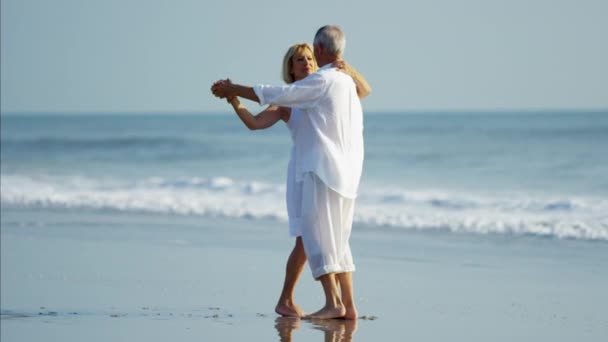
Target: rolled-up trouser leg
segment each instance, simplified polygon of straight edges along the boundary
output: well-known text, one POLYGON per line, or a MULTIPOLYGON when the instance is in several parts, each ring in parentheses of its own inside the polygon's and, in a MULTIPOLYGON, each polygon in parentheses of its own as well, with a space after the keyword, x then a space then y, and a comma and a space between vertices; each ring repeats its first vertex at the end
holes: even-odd
POLYGON ((354 199, 345 198, 325 185, 314 173, 307 173, 304 177, 302 187, 301 230, 303 244, 313 276, 316 279, 325 274, 332 273, 353 272, 355 269, 349 244, 349 240, 352 226, 354 210, 354 199))

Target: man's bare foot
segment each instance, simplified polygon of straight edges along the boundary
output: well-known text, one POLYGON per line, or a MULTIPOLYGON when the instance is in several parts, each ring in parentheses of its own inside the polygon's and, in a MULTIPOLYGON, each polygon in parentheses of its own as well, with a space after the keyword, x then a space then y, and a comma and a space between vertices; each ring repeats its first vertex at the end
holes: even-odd
POLYGON ((331 306, 326 305, 326 306, 316 312, 306 316, 303 318, 316 319, 326 319, 341 318, 345 315, 346 311, 345 307, 343 305, 331 306))
POLYGON ((342 318, 349 320, 357 320, 358 318, 358 313, 356 308, 353 303, 353 305, 346 305, 345 308, 345 313, 343 317, 342 318))
POLYGON ((300 317, 300 318, 305 316, 305 313, 294 303, 289 304, 285 303, 279 303, 275 308, 275 312, 280 315, 286 317, 300 317))

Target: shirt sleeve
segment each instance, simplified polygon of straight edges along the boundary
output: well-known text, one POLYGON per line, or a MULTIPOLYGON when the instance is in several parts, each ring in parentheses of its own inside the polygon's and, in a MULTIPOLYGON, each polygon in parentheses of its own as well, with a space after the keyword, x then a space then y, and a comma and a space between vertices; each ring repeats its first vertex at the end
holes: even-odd
POLYGON ((312 108, 325 92, 326 84, 325 79, 320 75, 315 73, 302 80, 293 83, 289 85, 280 86, 262 85, 255 85, 253 89, 260 101, 261 105, 271 104, 276 105, 294 108, 312 108))

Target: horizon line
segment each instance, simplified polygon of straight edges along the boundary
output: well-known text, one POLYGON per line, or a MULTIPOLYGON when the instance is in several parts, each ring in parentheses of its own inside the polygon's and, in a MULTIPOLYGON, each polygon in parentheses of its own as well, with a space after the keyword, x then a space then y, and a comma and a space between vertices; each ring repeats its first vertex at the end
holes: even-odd
MULTIPOLYGON (((543 114, 590 113, 608 113, 608 107, 604 108, 517 108, 509 109, 505 108, 485 109, 408 109, 363 110, 365 114, 451 114, 543 114)), ((0 111, 0 115, 6 115, 10 116, 17 115, 220 115, 234 112, 228 109, 226 110, 128 110, 123 111, 115 110, 106 111, 94 110, 84 110, 80 111, 76 110, 52 110, 40 111, 30 110, 8 111, 0 111)))

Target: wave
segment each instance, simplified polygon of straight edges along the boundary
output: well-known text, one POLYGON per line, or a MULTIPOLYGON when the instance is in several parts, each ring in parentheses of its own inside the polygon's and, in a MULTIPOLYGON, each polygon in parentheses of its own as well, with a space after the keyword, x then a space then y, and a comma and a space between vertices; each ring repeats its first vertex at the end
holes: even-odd
MULTIPOLYGON (((459 233, 545 236, 545 237, 608 241, 608 200, 578 197, 552 198, 532 197, 527 195, 493 196, 436 191, 416 191, 405 189, 363 188, 357 201, 355 224, 363 225, 377 229, 392 228, 405 230, 444 231, 459 233)), ((225 177, 201 178, 147 178, 133 181, 79 177, 29 176, 2 174, 1 199, 3 206, 11 206, 37 208, 69 208, 131 212, 145 212, 216 217, 244 218, 253 220, 268 219, 286 222, 287 218, 284 201, 285 195, 285 185, 254 181, 240 181, 225 177)))
POLYGON ((167 147, 180 147, 194 143, 185 139, 154 137, 124 137, 102 138, 50 138, 24 139, 19 139, 3 140, 2 143, 6 148, 23 148, 33 150, 38 150, 93 149, 118 149, 138 147, 144 147, 155 148, 164 146, 167 147))

